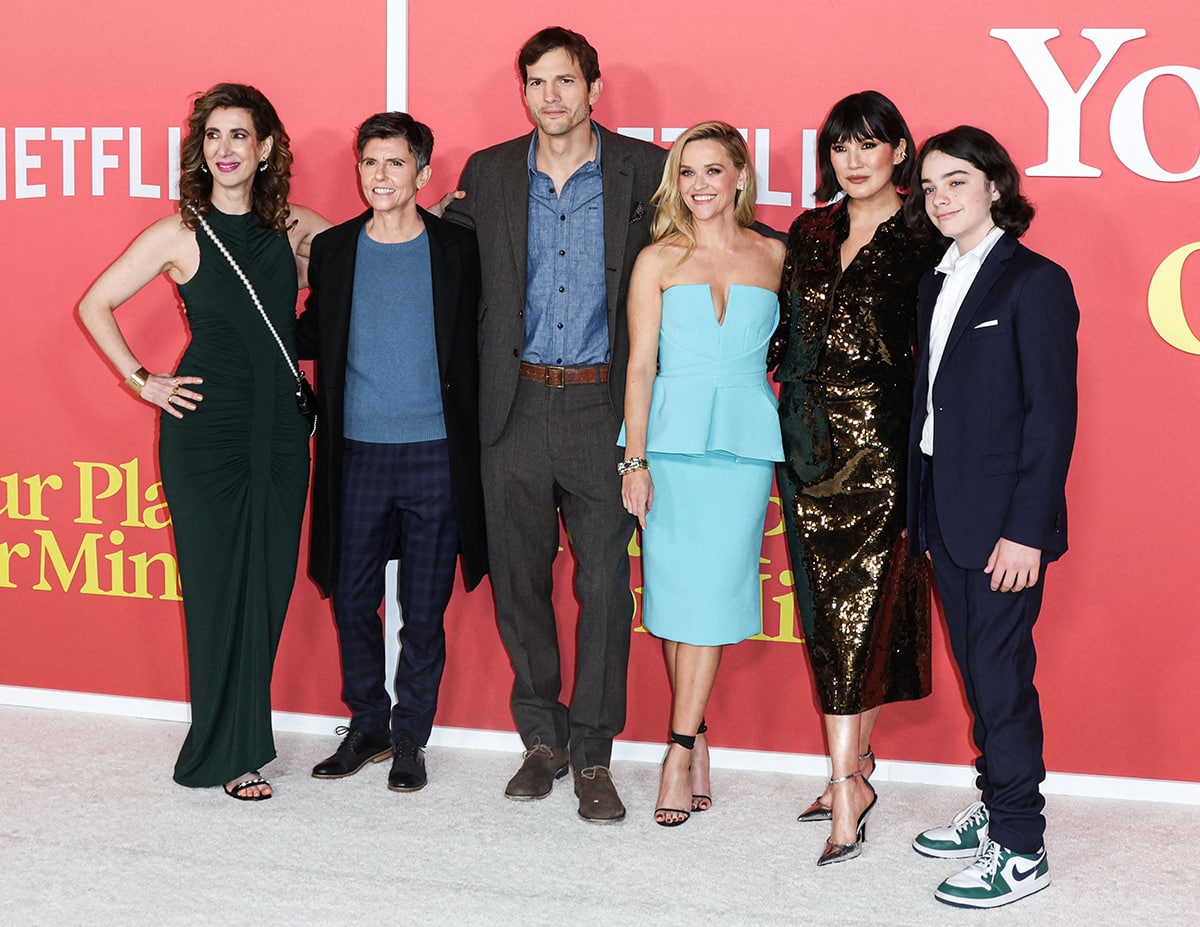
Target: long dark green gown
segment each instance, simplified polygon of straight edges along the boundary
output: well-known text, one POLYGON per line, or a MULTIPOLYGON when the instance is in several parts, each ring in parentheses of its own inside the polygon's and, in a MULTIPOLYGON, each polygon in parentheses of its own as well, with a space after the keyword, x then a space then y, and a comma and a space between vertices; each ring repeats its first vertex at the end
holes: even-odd
MULTIPOLYGON (((183 590, 192 724, 175 766, 174 780, 186 786, 216 786, 274 759, 270 691, 273 664, 296 572, 299 538, 309 471, 308 428, 295 403, 294 381, 275 342, 240 279, 202 229, 197 229, 200 265, 194 277, 178 288, 186 308, 192 337, 176 373, 203 377, 201 404, 181 419, 162 414, 158 458, 171 517, 183 590)), ((297 285, 295 261, 287 237, 258 225, 251 215, 231 216, 212 210, 208 221, 255 286, 263 305, 293 358, 297 285)))

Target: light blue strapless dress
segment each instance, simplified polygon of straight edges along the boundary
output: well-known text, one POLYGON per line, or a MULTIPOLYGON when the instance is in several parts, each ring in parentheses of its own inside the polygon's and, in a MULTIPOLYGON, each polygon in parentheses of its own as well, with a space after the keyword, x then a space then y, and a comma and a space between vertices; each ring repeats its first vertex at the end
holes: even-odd
POLYGON ((645 628, 660 638, 700 645, 736 643, 761 631, 760 560, 765 516, 775 462, 783 459, 776 399, 766 378, 766 351, 779 319, 777 294, 758 286, 732 285, 724 321, 718 325, 709 284, 676 285, 664 291, 659 346, 659 372, 654 383, 647 435, 647 457, 654 483, 654 500, 642 538, 645 628))

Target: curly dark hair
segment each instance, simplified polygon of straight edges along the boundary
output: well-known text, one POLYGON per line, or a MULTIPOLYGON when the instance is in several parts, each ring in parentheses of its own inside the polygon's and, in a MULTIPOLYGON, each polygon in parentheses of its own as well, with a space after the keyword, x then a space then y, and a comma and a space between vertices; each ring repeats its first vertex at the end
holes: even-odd
MULTIPOLYGON (((929 154, 936 151, 948 156, 969 162, 995 184, 999 197, 991 206, 991 214, 995 225, 1018 238, 1026 232, 1035 214, 1034 206, 1020 191, 1020 173, 1005 148, 988 132, 972 126, 963 125, 935 135, 925 141, 914 163, 916 184, 920 185, 924 161, 929 154)), ((914 228, 933 227, 926 212, 925 197, 918 190, 906 200, 903 210, 907 223, 914 228)))
POLYGON ((905 120, 893 102, 881 93, 872 89, 852 94, 838 101, 825 118, 820 129, 817 142, 819 184, 815 193, 815 199, 820 202, 830 202, 841 190, 831 159, 830 152, 833 144, 874 139, 898 149, 903 143, 905 158, 893 167, 891 183, 902 193, 907 193, 911 187, 912 169, 912 155, 916 146, 905 120))
POLYGON ((212 176, 202 170, 204 136, 208 118, 215 109, 238 108, 250 112, 258 140, 273 138, 266 171, 255 172, 251 213, 260 225, 285 234, 294 222, 288 222, 290 211, 288 203, 292 160, 288 135, 273 106, 258 89, 244 84, 219 83, 197 97, 188 120, 188 131, 181 148, 180 208, 183 225, 194 230, 196 221, 190 206, 204 216, 211 210, 212 176))

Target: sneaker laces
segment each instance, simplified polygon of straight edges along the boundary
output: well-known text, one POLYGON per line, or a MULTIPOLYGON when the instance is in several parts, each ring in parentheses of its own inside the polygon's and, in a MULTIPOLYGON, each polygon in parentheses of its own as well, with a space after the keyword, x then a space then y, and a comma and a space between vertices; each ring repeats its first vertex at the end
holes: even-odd
POLYGON ((973 865, 978 870, 989 879, 994 878, 1000 866, 1002 847, 996 842, 989 839, 982 854, 973 865))
POLYGON ((981 803, 977 802, 962 812, 954 819, 954 830, 957 835, 961 835, 972 829, 977 829, 983 825, 987 816, 986 806, 981 803))

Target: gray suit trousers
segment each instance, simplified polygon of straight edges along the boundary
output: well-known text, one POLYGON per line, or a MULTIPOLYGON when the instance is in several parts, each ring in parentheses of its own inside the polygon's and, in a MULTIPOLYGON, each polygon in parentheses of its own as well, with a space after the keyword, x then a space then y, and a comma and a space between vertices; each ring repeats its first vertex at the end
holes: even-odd
POLYGON ((615 466, 622 456, 615 443, 620 424, 613 413, 606 385, 572 385, 559 390, 521 379, 506 427, 495 444, 483 448, 482 467, 492 580, 499 629, 515 673, 510 708, 527 748, 537 739, 551 747, 567 746, 575 769, 610 765, 612 741, 625 725, 627 672, 634 602, 629 584, 628 546, 635 524, 623 507, 615 466), (558 513, 562 515, 577 562, 575 591, 579 606, 574 690, 568 707, 564 702, 558 629, 553 601, 553 566, 560 540, 558 513))

